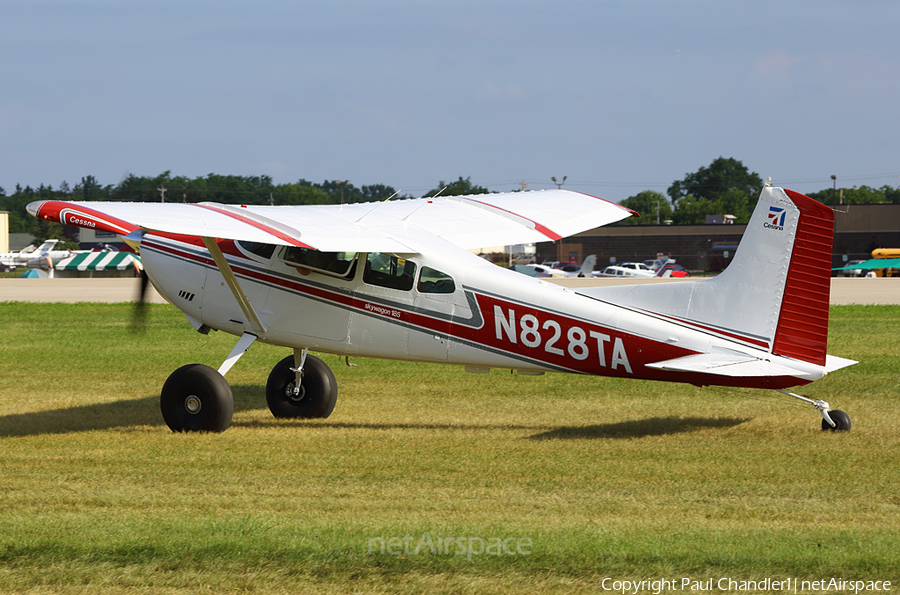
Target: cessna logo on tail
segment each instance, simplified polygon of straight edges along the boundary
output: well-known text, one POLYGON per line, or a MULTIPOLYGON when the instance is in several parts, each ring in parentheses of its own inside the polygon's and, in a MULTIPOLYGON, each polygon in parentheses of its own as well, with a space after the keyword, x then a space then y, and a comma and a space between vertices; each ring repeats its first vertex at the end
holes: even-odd
POLYGON ((766 222, 764 222, 764 227, 781 231, 783 231, 786 214, 786 210, 782 207, 770 206, 766 222))

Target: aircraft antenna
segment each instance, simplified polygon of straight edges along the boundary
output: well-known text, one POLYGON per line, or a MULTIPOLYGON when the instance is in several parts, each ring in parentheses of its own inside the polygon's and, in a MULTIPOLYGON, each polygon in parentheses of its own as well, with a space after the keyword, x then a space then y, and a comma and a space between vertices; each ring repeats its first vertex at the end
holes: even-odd
POLYGON ((397 190, 391 195, 385 199, 381 201, 374 207, 369 211, 365 213, 359 218, 356 221, 356 223, 360 223, 363 219, 376 210, 382 205, 386 203, 396 196, 402 190, 397 190))
POLYGON ((445 186, 431 197, 426 200, 415 209, 402 219, 402 221, 406 221, 421 208, 428 204, 432 204, 434 199, 436 198, 450 186, 445 186))

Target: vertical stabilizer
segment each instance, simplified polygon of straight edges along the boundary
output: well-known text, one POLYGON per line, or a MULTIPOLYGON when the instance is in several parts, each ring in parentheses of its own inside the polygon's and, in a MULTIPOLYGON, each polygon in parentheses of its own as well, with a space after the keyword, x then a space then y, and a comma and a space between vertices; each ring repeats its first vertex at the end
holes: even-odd
POLYGON ((831 209, 800 193, 767 186, 763 190, 732 262, 719 276, 709 280, 678 283, 585 289, 578 292, 601 300, 679 320, 689 325, 781 355, 820 365, 825 365, 834 214, 831 209))

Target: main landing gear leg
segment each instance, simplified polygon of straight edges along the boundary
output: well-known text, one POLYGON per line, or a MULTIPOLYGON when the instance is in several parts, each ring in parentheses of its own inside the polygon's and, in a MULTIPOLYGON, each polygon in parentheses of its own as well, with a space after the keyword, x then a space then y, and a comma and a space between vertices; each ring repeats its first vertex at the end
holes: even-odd
POLYGON ((335 407, 337 396, 337 383, 333 372, 321 359, 308 354, 308 349, 294 349, 294 354, 285 358, 274 367, 269 376, 266 386, 266 400, 272 414, 277 418, 327 418, 335 407))
POLYGON ((851 422, 849 416, 844 412, 840 410, 830 410, 829 404, 822 400, 814 400, 804 396, 792 393, 783 389, 776 389, 780 392, 813 405, 823 416, 822 427, 822 431, 850 431, 851 427, 851 422))

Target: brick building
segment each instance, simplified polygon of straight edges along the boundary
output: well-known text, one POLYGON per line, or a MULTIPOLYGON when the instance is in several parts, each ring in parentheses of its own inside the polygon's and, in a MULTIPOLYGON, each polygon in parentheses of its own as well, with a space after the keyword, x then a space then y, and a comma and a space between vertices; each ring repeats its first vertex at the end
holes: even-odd
MULTIPOLYGON (((666 254, 689 270, 721 270, 731 258, 747 226, 727 223, 701 225, 658 225, 608 226, 594 229, 554 242, 543 242, 536 245, 537 262, 549 260, 569 260, 580 263, 586 255, 597 255, 597 269, 603 268, 614 258, 616 262, 639 261, 656 258, 658 253, 666 254)), ((833 267, 841 266, 849 260, 870 258, 872 250, 879 248, 900 248, 900 205, 888 204, 870 205, 843 205, 835 207, 835 235, 832 253, 833 267)))

